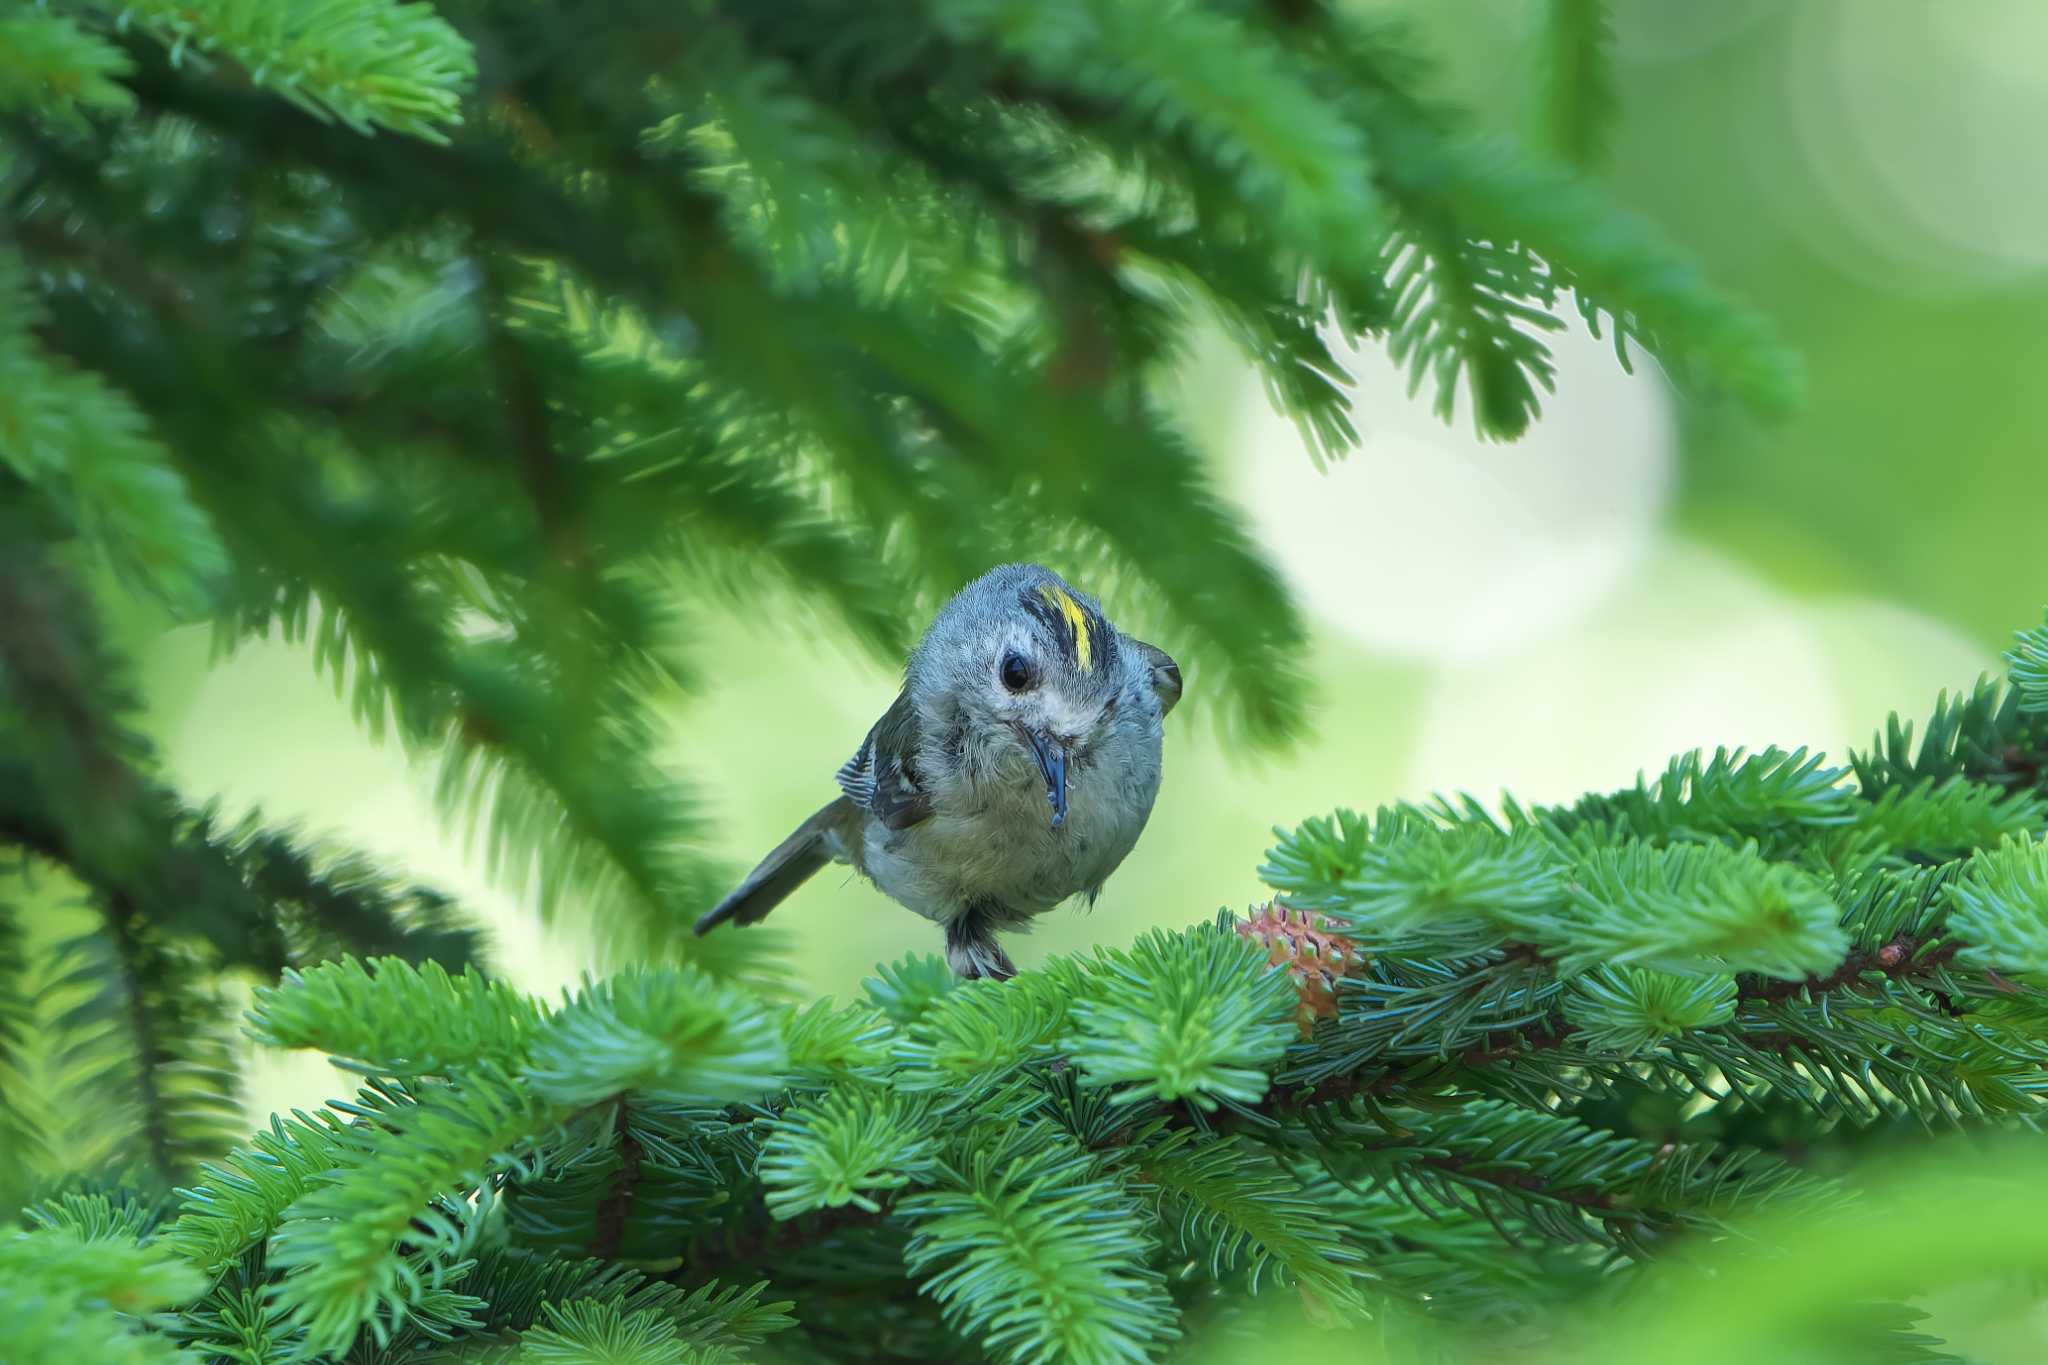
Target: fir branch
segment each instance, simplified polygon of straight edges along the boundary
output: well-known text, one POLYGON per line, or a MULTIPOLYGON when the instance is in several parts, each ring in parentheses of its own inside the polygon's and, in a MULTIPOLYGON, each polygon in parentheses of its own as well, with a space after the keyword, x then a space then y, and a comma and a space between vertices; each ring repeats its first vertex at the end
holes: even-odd
POLYGON ((47 1037, 39 1043, 62 1086, 80 1099, 65 1119, 72 1168, 88 1168, 95 1159, 115 1168, 129 1164, 144 1182, 167 1188, 203 1158, 227 1148, 242 1120, 222 1005, 194 954, 172 943, 117 896, 102 903, 97 929, 61 945, 53 955, 43 1012, 47 1037))
POLYGON ((1563 1012, 1576 1034, 1575 1046, 1627 1058, 1680 1033, 1727 1024, 1735 1015, 1738 984, 1731 976, 1678 976, 1630 967, 1600 969, 1574 979, 1563 1000, 1563 1012))
MULTIPOLYGON (((790 1073, 798 1084, 821 1085, 851 1080, 880 1081, 888 1069, 889 1049, 896 1033, 888 1019, 862 1003, 835 1009, 829 1000, 818 1000, 800 1010, 792 1009, 783 1017, 782 1030, 790 1073)), ((948 982, 958 981, 947 967, 948 982)))
POLYGON ((1479 1101, 1438 1113, 1399 1110, 1391 1127, 1354 1109, 1321 1111, 1317 1126, 1326 1141, 1341 1143, 1354 1155, 1350 1165, 1360 1177, 1433 1197, 1481 1213, 1495 1203, 1530 1219, 1538 1230, 1561 1241, 1595 1240, 1640 1253, 1659 1225, 1715 1226, 1739 1208, 1769 1198, 1821 1207, 1841 1196, 1827 1185, 1766 1154, 1723 1149, 1717 1144, 1650 1144, 1599 1133, 1573 1120, 1493 1101, 1479 1101))
MULTIPOLYGON (((1634 969, 1621 973, 1646 993, 1633 997, 1600 971, 1561 985, 1546 964, 1505 952, 1467 961, 1413 962, 1382 956, 1341 984, 1339 1017, 1316 1032, 1315 1047, 1292 1056, 1272 1094, 1245 1114, 1273 1116, 1358 1095, 1397 1096, 1471 1083, 1574 1087, 1589 1076, 1617 1078, 1632 1058, 1664 1064, 1698 1058, 1749 1079, 1806 1088, 1782 1056, 1790 1048, 1841 1059, 1850 1073, 1876 1056, 1903 1089, 1921 1091, 1914 1069, 1932 1062, 1952 1071, 1959 1047, 1982 1051, 1986 1030, 1953 1016, 1992 986, 1957 978, 1950 969, 1959 944, 1942 935, 1952 868, 1907 875, 1876 873, 1842 916, 1857 942, 1830 970, 1795 980, 1751 975, 1668 978, 1634 969), (1858 1017, 1882 1018, 1905 1010, 1921 1020, 1913 1035, 1849 1037, 1837 1024, 1858 1017), (1547 1071, 1535 1064, 1546 1055, 1557 1065, 1547 1071)), ((2003 1078, 2031 1064, 2024 1052, 1990 1068, 2003 1078)))
POLYGON ((1521 249, 1467 241, 1459 228, 1439 215, 1434 220, 1411 208, 1411 223, 1388 238, 1380 254, 1395 300, 1388 342, 1389 357, 1407 372, 1409 396, 1415 395, 1427 377, 1435 388, 1434 411, 1446 424, 1454 419, 1461 384, 1468 395, 1477 432, 1509 441, 1523 435, 1541 407, 1539 394, 1554 391, 1554 366, 1540 336, 1563 326, 1548 310, 1555 290, 1521 249))
MULTIPOLYGON (((618 1256, 629 1261, 663 1261, 696 1244, 719 1239, 757 1205, 758 1184, 751 1169, 756 1153, 744 1120, 705 1107, 661 1103, 642 1096, 628 1096, 624 1134, 641 1150, 630 1203, 620 1224, 618 1256)), ((515 1179, 506 1186, 505 1212, 519 1245, 569 1255, 585 1255, 600 1235, 598 1208, 616 1189, 625 1163, 617 1133, 619 1118, 615 1104, 580 1110, 549 1150, 544 1174, 515 1179)))
POLYGON ((5 1312, 8 1359, 21 1365, 58 1365, 87 1359, 107 1365, 198 1365, 198 1359, 161 1337, 136 1331, 143 1316, 196 1296, 204 1287, 195 1273, 157 1248, 141 1246, 131 1234, 86 1238, 67 1228, 0 1234, 0 1312, 5 1312))
POLYGON ((124 0, 114 17, 147 32, 171 49, 173 60, 218 56, 239 64, 250 80, 317 118, 337 120, 358 133, 369 134, 378 126, 434 142, 446 141, 448 127, 461 123, 461 100, 475 79, 475 58, 469 43, 428 5, 407 0, 371 0, 367 3, 339 5, 309 0, 124 0))
POLYGON ((1603 796, 1589 796, 1568 807, 1536 811, 1531 818, 1569 836, 1594 824, 1662 845, 1712 838, 1735 843, 1754 838, 1768 855, 1813 831, 1851 824, 1861 815, 1842 782, 1846 770, 1825 766, 1825 757, 1802 748, 1788 752, 1772 747, 1751 755, 1740 749, 1717 749, 1710 760, 1699 749, 1674 757, 1655 779, 1639 776, 1635 787, 1603 796))
POLYGON ((298 1198, 312 1187, 320 1173, 341 1167, 350 1155, 349 1137, 339 1116, 323 1109, 314 1115, 295 1110, 290 1120, 274 1114, 266 1131, 257 1132, 246 1147, 229 1152, 218 1162, 204 1165, 193 1187, 179 1190, 183 1210, 166 1235, 166 1243, 210 1277, 219 1276, 239 1257, 269 1238, 298 1198))
POLYGON ((297 1199, 272 1236, 269 1262, 284 1274, 278 1295, 313 1351, 338 1352, 362 1329, 385 1342, 405 1324, 425 1295, 448 1290, 469 1215, 437 1202, 456 1192, 478 1189, 497 1175, 530 1167, 530 1145, 563 1115, 489 1064, 469 1069, 460 1085, 430 1088, 405 1105, 380 1103, 361 1116, 376 1121, 347 1126, 348 1149, 343 1161, 297 1199))
POLYGON ((157 993, 153 983, 145 983, 145 976, 156 977, 156 964, 144 961, 144 949, 137 936, 132 910, 117 902, 107 907, 106 927, 126 1006, 127 1022, 135 1055, 133 1075, 138 1097, 140 1133, 149 1162, 166 1184, 178 1172, 173 1121, 159 1066, 166 1047, 150 997, 157 993))
POLYGON ((810 1211, 851 1205, 873 1214, 881 1209, 874 1194, 925 1183, 937 1168, 937 1117, 929 1103, 917 1098, 907 1099, 862 1087, 836 1089, 817 1099, 800 1102, 785 1110, 772 1124, 762 1145, 759 1170, 767 1190, 767 1207, 773 1216, 784 1221, 810 1211))
MULTIPOLYGON (((29 1140, 21 1125, 17 1111, 16 1087, 20 1084, 21 1047, 33 1022, 32 1002, 28 992, 26 944, 18 911, 8 901, 0 901, 0 1138, 4 1138, 9 1152, 20 1152, 29 1140)), ((0 1163, 0 1183, 9 1179, 13 1173, 0 1163)))
POLYGON ((198 1303, 182 1310, 168 1330, 169 1335, 208 1360, 226 1360, 238 1365, 286 1365, 303 1358, 304 1332, 291 1324, 287 1310, 267 1293, 260 1279, 236 1266, 198 1303))
POLYGON ((288 919, 292 960, 304 965, 349 952, 365 959, 395 957, 416 965, 431 961, 458 971, 481 957, 481 936, 445 894, 386 873, 363 855, 326 848, 303 839, 294 831, 264 824, 254 812, 232 831, 217 831, 214 814, 202 811, 192 821, 191 840, 196 847, 221 850, 239 871, 253 895, 288 919))
POLYGON ((788 1301, 762 1302, 765 1281, 744 1287, 710 1282, 688 1291, 624 1266, 592 1259, 558 1259, 515 1248, 487 1246, 478 1249, 474 1266, 455 1283, 462 1293, 480 1302, 478 1327, 466 1340, 490 1357, 491 1346, 515 1348, 523 1335, 551 1310, 579 1303, 607 1304, 628 1313, 654 1311, 675 1325, 683 1343, 748 1348, 789 1327, 788 1301))
POLYGON ((776 1020, 756 1001, 691 969, 629 970, 587 987, 549 1020, 534 1042, 523 1075, 541 1096, 565 1108, 580 1107, 628 1091, 671 1103, 700 1105, 751 1098, 778 1088, 788 1059, 776 1020))
POLYGON ((1178 1236, 1180 1253, 1205 1261, 1211 1276, 1219 1281, 1241 1264, 1247 1289, 1256 1294, 1263 1278, 1300 1286, 1330 1310, 1363 1317, 1367 1309, 1358 1284, 1366 1272, 1361 1256, 1338 1236, 1327 1215, 1273 1159, 1232 1136, 1204 1141, 1185 1129, 1135 1148, 1130 1156, 1140 1186, 1148 1188, 1178 1236))
POLYGON ((612 1260, 618 1255, 627 1222, 632 1212, 644 1151, 630 1131, 628 1099, 622 1097, 616 1104, 613 1129, 618 1165, 610 1190, 596 1208, 595 1229, 590 1251, 592 1257, 599 1260, 612 1260))
POLYGON ((1831 968, 1846 951, 1838 906, 1817 879, 1785 865, 1765 862, 1751 852, 1707 844, 1660 849, 1639 845, 1597 851, 1578 865, 1570 899, 1576 912, 1559 940, 1540 945, 1559 954, 1559 970, 1569 973, 1597 965, 1630 963, 1685 974, 1711 974, 1725 969, 1795 977, 1831 968))
POLYGON ((898 655, 907 643, 900 602, 905 589, 877 540, 827 519, 817 491, 803 479, 804 440, 785 413, 761 407, 748 392, 721 383, 659 341, 646 317, 604 301, 563 275, 522 290, 513 300, 516 324, 532 345, 549 347, 551 390, 563 416, 579 419, 584 452, 575 470, 580 496, 613 553, 645 555, 690 571, 698 591, 717 589, 742 602, 759 601, 762 571, 808 598, 830 602, 839 620, 878 651, 898 655), (788 470, 768 476, 770 462, 788 470))
POLYGON ((1936 783, 1929 781, 1889 787, 1857 815, 1859 828, 1873 832, 1894 855, 1937 863, 1964 856, 1976 849, 1994 846, 2008 835, 2039 834, 2048 820, 2048 798, 2027 790, 2005 790, 1958 776, 1936 783))
POLYGON ((2048 711, 2048 624, 2018 633, 2013 644, 2006 652, 2005 656, 2013 689, 2018 698, 2020 710, 2033 716, 2048 711))
POLYGON ((1140 937, 1129 949, 1104 952, 1091 972, 1091 989, 1072 1003, 1069 1057, 1091 1084, 1114 1087, 1113 1103, 1184 1100, 1210 1111, 1222 1100, 1253 1103, 1265 1092, 1267 1071, 1293 1039, 1296 993, 1289 975, 1272 967, 1257 948, 1232 932, 1199 929, 1179 936, 1156 931, 1140 937))
POLYGON ((366 964, 352 957, 302 971, 288 970, 279 985, 257 990, 250 1018, 252 1036, 268 1046, 315 1049, 353 1060, 370 1073, 388 1076, 450 1075, 483 1062, 515 1067, 526 1059, 547 1017, 537 1002, 469 967, 456 977, 432 961, 418 967, 396 958, 378 959, 366 964))
POLYGON ((980 1089, 997 1085, 1026 1063, 1046 1061, 1065 1027, 1072 976, 1061 977, 1056 971, 1023 975, 1005 982, 971 981, 932 1000, 904 1030, 894 1054, 902 1069, 897 1084, 905 1090, 956 1091, 962 1087, 980 1089))
POLYGON ((0 113, 28 111, 62 125, 83 128, 88 115, 117 116, 133 110, 134 99, 118 80, 132 68, 121 50, 81 26, 68 15, 26 11, 0 18, 0 113))
POLYGON ((721 1349, 684 1344, 673 1321, 654 1309, 626 1311, 602 1302, 581 1300, 562 1306, 548 1305, 543 1311, 543 1324, 530 1329, 523 1337, 518 1358, 548 1365, 696 1365, 722 1365, 737 1358, 721 1349))
POLYGON ((1148 1243, 1135 1209, 1113 1183, 1093 1178, 1089 1156, 1042 1124, 1002 1131, 978 1131, 971 1146, 951 1159, 949 1177, 940 1188, 909 1197, 899 1205, 915 1230, 903 1256, 908 1270, 945 1309, 948 1320, 973 1333, 993 1355, 1012 1361, 1055 1358, 1137 1359, 1174 1335, 1173 1314, 1158 1275, 1148 1267, 1148 1243))
POLYGON ((1609 140, 1617 105, 1612 76, 1613 19, 1605 0, 1545 0, 1536 17, 1535 79, 1532 102, 1535 146, 1558 161, 1586 172, 1600 171, 1609 157, 1609 140))
POLYGON ((0 762, 18 752, 27 772, 0 793, 8 808, 20 803, 26 809, 14 819, 25 845, 47 853, 76 849, 78 861, 109 868, 117 879, 145 858, 141 778, 134 768, 143 748, 120 719, 131 703, 105 653, 80 587, 46 555, 19 507, 0 507, 0 617, 10 628, 0 635, 0 696, 17 718, 0 731, 0 762), (32 804, 26 798, 34 790, 41 798, 32 804))
POLYGON ((460 967, 479 955, 478 935, 444 895, 376 869, 362 856, 325 848, 288 829, 267 826, 256 812, 225 828, 214 810, 184 810, 172 793, 136 776, 138 799, 131 815, 145 832, 146 865, 127 872, 91 847, 79 847, 31 801, 38 788, 25 769, 0 757, 0 838, 57 863, 105 896, 120 895, 164 930, 203 937, 224 962, 268 973, 350 952, 460 967))
MULTIPOLYGON (((23 256, 10 246, 0 248, 0 464, 44 494, 100 557, 125 578, 187 613, 203 605, 227 568, 226 552, 209 518, 194 505, 170 453, 152 431, 150 422, 127 395, 46 350, 35 335, 49 324, 48 311, 23 256)), ((13 25, 64 26, 70 21, 52 15, 30 16, 7 21, 13 25)), ((0 53, 7 50, 6 36, 0 33, 0 53)))
POLYGON ((2048 970, 2048 845, 2037 839, 2007 837, 1994 849, 1978 853, 1948 887, 1951 926, 1964 943, 1957 956, 1968 965, 2035 977, 2048 970))
POLYGON ((938 954, 909 955, 892 963, 878 964, 875 976, 863 981, 865 997, 888 1018, 899 1026, 909 1026, 922 1017, 934 1004, 961 984, 960 979, 938 954))
POLYGON ((1612 320, 1617 350, 1626 366, 1626 341, 1638 340, 1682 380, 1720 386, 1761 411, 1783 411, 1796 400, 1798 367, 1764 321, 1708 290, 1697 268, 1644 224, 1614 209, 1589 185, 1567 172, 1535 162, 1506 145, 1472 137, 1456 116, 1418 96, 1415 89, 1428 70, 1399 24, 1338 14, 1322 52, 1326 92, 1351 104, 1381 152, 1383 191, 1401 219, 1441 219, 1463 225, 1467 239, 1516 244, 1545 265, 1549 285, 1536 300, 1547 304, 1552 292, 1573 291, 1589 325, 1604 311, 1612 320))
POLYGON ((23 1208, 22 1212, 31 1227, 69 1231, 87 1242, 101 1240, 141 1244, 152 1242, 160 1220, 163 1201, 146 1198, 133 1191, 83 1191, 65 1190, 23 1208))
POLYGON ((1281 239, 1313 260, 1354 261, 1376 212, 1369 193, 1373 177, 1360 131, 1328 106, 1260 30, 1223 14, 1151 4, 1081 3, 1053 8, 990 0, 939 6, 933 16, 950 38, 991 44, 1026 70, 1032 83, 1080 94, 1177 140, 1236 182, 1243 197, 1264 207, 1281 239))
POLYGON ((1556 914, 1564 898, 1567 866, 1551 845, 1527 828, 1504 832, 1489 825, 1442 826, 1410 808, 1396 808, 1368 820, 1348 811, 1306 822, 1271 851, 1259 874, 1298 908, 1325 912, 1367 946, 1383 938, 1408 941, 1417 953, 1456 955, 1496 945, 1556 914))
POLYGON ((2022 709, 2020 692, 1986 676, 1967 694, 1942 692, 1915 751, 1912 726, 1893 713, 1869 750, 1850 754, 1862 795, 1875 802, 1894 786, 1935 784, 1958 777, 1986 782, 2005 789, 2037 787, 2048 762, 2048 731, 2039 719, 2022 709))
POLYGON ((848 283, 871 297, 886 299, 902 290, 902 271, 930 271, 952 295, 965 297, 1001 289, 998 259, 977 246, 979 222, 946 214, 939 185, 889 149, 809 86, 813 73, 751 44, 786 42, 792 35, 745 13, 709 24, 695 36, 686 76, 689 104, 648 131, 647 146, 688 156, 701 167, 701 179, 727 203, 731 239, 752 251, 781 288, 802 292, 830 279, 848 283))

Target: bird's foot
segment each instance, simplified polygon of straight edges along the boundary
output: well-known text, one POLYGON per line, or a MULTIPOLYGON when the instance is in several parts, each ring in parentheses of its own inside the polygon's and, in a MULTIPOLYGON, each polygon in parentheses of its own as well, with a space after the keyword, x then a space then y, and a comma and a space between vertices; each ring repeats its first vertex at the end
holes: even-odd
POLYGON ((1006 980, 1017 975, 1017 969, 997 941, 993 927, 994 917, 985 911, 970 907, 945 923, 945 953, 949 964, 962 979, 1006 980))

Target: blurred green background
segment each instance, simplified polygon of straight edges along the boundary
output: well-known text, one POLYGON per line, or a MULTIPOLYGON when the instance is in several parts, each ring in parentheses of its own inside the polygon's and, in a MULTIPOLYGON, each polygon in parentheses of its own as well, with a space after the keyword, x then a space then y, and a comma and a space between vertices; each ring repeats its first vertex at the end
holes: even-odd
MULTIPOLYGON (((2048 288, 2048 7, 2035 0, 1952 0, 1940 5, 1812 0, 1633 0, 1618 7, 1621 117, 1611 175, 1618 197, 1697 253, 1716 282, 1770 311, 1809 364, 1808 404, 1798 417, 1768 428, 1679 402, 1647 363, 1625 376, 1601 341, 1562 344, 1558 395, 1529 439, 1498 447, 1437 423, 1375 352, 1357 357, 1362 452, 1319 472, 1224 342, 1204 345, 1178 380, 1184 419, 1311 613, 1317 702, 1309 738, 1285 753, 1228 753, 1204 716, 1179 713, 1169 725, 1166 785, 1148 833, 1093 912, 1059 911, 1011 948, 1020 963, 1257 900, 1256 868, 1275 822, 1453 789, 1547 800, 1619 785, 1693 745, 1861 746, 1889 711, 1924 714, 1938 689, 1968 685, 2048 599, 2048 504, 2039 392, 2048 288)), ((434 812, 426 776, 362 736, 300 650, 254 647, 209 671, 207 636, 133 621, 154 728, 187 795, 298 820, 458 894, 491 918, 496 966, 523 986, 553 993, 593 963, 584 925, 542 930, 532 910, 499 894, 434 812)), ((706 624, 709 689, 675 716, 672 761, 696 780, 736 874, 832 793, 831 774, 894 695, 896 677, 796 610, 706 624)), ((796 941, 800 992, 846 996, 878 960, 938 947, 937 931, 835 868, 775 915, 796 941)), ((1517 0, 1433 0, 1405 5, 1440 52, 1453 89, 1504 130, 1518 125, 1530 7, 1517 0)), ((258 1058, 251 1070, 253 1111, 324 1097, 334 1086, 320 1061, 258 1058)))

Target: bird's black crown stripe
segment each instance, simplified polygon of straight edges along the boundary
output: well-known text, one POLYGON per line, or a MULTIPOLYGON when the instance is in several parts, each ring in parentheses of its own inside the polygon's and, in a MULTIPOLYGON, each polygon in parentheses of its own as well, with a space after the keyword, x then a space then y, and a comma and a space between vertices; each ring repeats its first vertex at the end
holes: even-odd
POLYGON ((1059 645, 1066 658, 1084 673, 1090 673, 1101 667, 1110 659, 1114 645, 1114 633, 1100 613, 1054 583, 1046 583, 1021 594, 1020 602, 1026 612, 1043 625, 1059 645))

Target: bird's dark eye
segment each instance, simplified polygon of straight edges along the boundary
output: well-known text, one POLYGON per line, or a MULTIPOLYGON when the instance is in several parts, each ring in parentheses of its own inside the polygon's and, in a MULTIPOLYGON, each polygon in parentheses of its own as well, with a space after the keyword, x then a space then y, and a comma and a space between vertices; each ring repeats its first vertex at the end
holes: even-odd
POLYGON ((1013 693, 1025 691, 1036 682, 1035 670, 1023 656, 1015 652, 1009 652, 1004 655, 1000 665, 1000 675, 1003 685, 1013 693))

